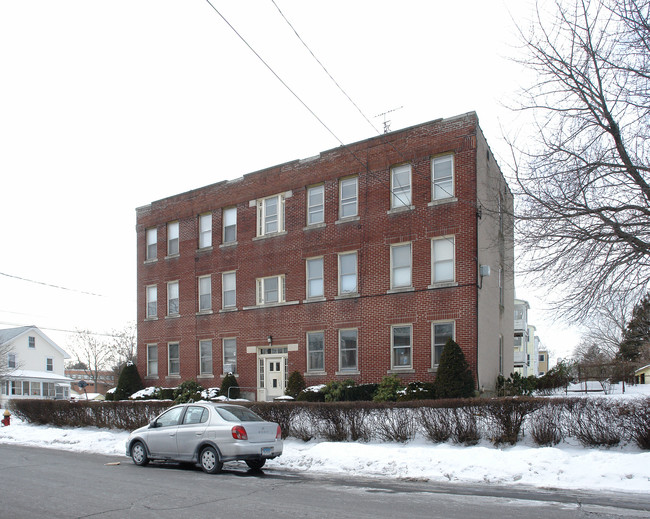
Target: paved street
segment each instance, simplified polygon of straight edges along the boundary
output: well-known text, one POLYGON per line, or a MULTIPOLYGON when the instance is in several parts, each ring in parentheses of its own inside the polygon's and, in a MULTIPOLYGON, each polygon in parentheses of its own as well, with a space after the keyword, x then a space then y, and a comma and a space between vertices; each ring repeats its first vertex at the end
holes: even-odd
POLYGON ((649 517, 650 507, 647 496, 636 494, 587 493, 484 486, 442 485, 421 481, 320 477, 274 470, 253 473, 244 465, 227 465, 223 474, 210 476, 194 468, 182 468, 176 465, 150 465, 144 468, 133 465, 129 459, 16 446, 0 445, 0 469, 3 475, 0 487, 0 517, 12 519, 41 517, 56 518, 125 518, 231 517, 246 518, 276 517, 335 518, 418 517, 457 519, 473 517, 490 518, 588 518, 649 517))

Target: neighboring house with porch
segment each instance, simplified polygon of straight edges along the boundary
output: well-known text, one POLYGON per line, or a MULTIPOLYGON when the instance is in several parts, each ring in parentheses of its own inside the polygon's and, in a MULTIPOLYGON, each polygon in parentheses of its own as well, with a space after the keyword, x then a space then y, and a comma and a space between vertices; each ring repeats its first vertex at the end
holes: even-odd
POLYGON ((71 356, 35 326, 24 326, 20 327, 0 330, 0 350, 2 354, 0 361, 0 407, 4 407, 8 401, 13 398, 68 399, 70 394, 70 383, 73 381, 64 375, 64 362, 71 356))
POLYGON ((635 371, 635 384, 650 384, 650 363, 640 368, 635 371))

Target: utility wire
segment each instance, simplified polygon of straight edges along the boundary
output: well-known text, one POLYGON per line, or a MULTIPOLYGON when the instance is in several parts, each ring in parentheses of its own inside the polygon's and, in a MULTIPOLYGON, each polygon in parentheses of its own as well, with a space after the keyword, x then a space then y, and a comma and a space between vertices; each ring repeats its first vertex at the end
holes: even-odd
POLYGON ((108 297, 106 295, 75 289, 69 288, 44 282, 38 281, 17 276, 1 272, 0 271, 0 275, 3 276, 14 279, 40 285, 58 289, 73 292, 100 297, 108 297))

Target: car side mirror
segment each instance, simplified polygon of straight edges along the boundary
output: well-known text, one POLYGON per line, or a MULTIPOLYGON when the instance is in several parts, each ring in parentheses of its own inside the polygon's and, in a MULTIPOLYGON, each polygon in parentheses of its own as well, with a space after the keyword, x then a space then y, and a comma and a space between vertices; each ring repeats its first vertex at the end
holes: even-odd
POLYGON ((151 423, 150 421, 149 428, 156 428, 158 427, 158 423, 156 421, 152 421, 151 423))

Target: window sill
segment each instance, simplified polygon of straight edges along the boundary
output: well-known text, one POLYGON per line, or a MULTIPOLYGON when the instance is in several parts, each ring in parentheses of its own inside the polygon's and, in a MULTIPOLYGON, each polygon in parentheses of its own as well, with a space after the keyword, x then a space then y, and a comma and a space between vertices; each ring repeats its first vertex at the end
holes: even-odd
POLYGON ((458 283, 454 281, 450 281, 452 282, 445 282, 433 283, 426 288, 431 289, 436 289, 453 287, 457 287, 458 283))
POLYGON ((158 258, 152 258, 144 261, 144 265, 153 264, 157 262, 158 260, 158 258))
MULTIPOLYGON (((230 373, 224 373, 220 375, 220 378, 224 378, 230 373)), ((232 373, 235 378, 239 378, 239 374, 237 373, 232 373)))
POLYGON ((429 207, 441 205, 449 203, 457 202, 458 198, 454 197, 451 197, 447 198, 434 200, 428 203, 429 207))
POLYGON ((311 230, 318 229, 326 228, 326 224, 323 222, 322 223, 312 224, 306 225, 308 226, 303 227, 303 231, 307 231, 311 230))
POLYGON ((175 315, 171 315, 165 316, 165 319, 175 319, 180 318, 180 314, 173 314, 175 315))
POLYGON ((280 236, 286 235, 287 233, 286 229, 282 231, 266 234, 259 236, 254 237, 253 236, 252 241, 257 241, 275 237, 280 236))
POLYGON ((356 222, 360 220, 360 216, 358 215, 342 218, 336 221, 335 222, 336 225, 339 225, 352 222, 356 222))
POLYGON ((267 304, 257 305, 253 306, 243 307, 243 310, 249 310, 269 308, 286 306, 290 306, 299 304, 299 301, 289 301, 287 302, 271 303, 267 304))
POLYGON ((360 297, 360 294, 358 293, 349 293, 351 294, 346 294, 335 296, 335 298, 333 299, 337 300, 352 299, 360 297))
POLYGON ((429 368, 427 371, 430 373, 437 373, 438 369, 438 365, 434 366, 433 368, 429 368))
POLYGON ((157 316, 154 317, 148 317, 143 320, 146 322, 152 321, 151 322, 159 320, 157 316))
POLYGON ((197 254, 199 254, 211 252, 213 251, 213 247, 212 246, 208 246, 208 247, 199 248, 194 252, 197 254))
POLYGON ((307 371, 309 372, 305 372, 303 375, 307 377, 314 376, 312 377, 321 376, 326 376, 327 374, 327 372, 323 371, 307 371))
POLYGON ((180 380, 181 376, 179 375, 169 375, 164 378, 167 380, 180 380))
POLYGON ((227 313, 239 311, 237 307, 233 307, 231 308, 224 308, 220 310, 219 309, 219 313, 227 313))
POLYGON ((208 315, 212 315, 213 313, 214 312, 210 309, 211 310, 206 310, 200 311, 195 314, 197 316, 208 315))
POLYGON ((387 212, 388 215, 398 214, 411 211, 415 209, 415 205, 410 205, 408 206, 404 206, 390 209, 387 212))
POLYGON ((156 374, 154 375, 149 375, 145 376, 145 380, 158 380, 159 378, 160 377, 156 374))
POLYGON ((237 246, 238 244, 237 240, 232 242, 226 242, 219 245, 220 250, 221 249, 237 246))
POLYGON ((202 374, 197 376, 197 379, 213 379, 216 377, 212 374, 202 374))
POLYGON ((180 257, 180 253, 175 253, 177 254, 166 255, 164 259, 166 260, 178 258, 180 257))
POLYGON ((410 368, 393 368, 387 371, 387 374, 413 374, 416 372, 415 369, 408 367, 410 368))
POLYGON ((335 372, 335 375, 340 376, 360 375, 360 371, 358 370, 342 370, 344 371, 339 371, 335 372))
POLYGON ((414 287, 410 286, 411 287, 405 287, 395 288, 391 289, 386 292, 388 294, 393 294, 404 293, 413 292, 415 291, 414 287))
POLYGON ((305 304, 317 302, 322 302, 326 301, 326 298, 324 297, 320 297, 316 298, 317 297, 314 298, 306 299, 301 302, 304 304, 305 304))

